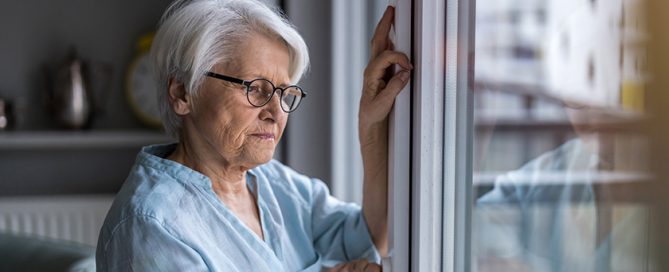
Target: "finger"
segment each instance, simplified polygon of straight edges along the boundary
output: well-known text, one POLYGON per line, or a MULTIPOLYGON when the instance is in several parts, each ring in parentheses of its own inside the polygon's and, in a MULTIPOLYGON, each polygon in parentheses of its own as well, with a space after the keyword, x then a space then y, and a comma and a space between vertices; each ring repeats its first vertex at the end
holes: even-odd
POLYGON ((378 79, 379 80, 375 80, 367 81, 365 84, 365 88, 363 88, 363 99, 365 98, 372 99, 377 96, 378 92, 386 87, 386 83, 384 80, 378 79))
POLYGON ((382 270, 381 266, 377 264, 373 263, 371 263, 368 267, 367 265, 365 272, 381 272, 382 270))
POLYGON ((372 59, 365 70, 365 80, 376 80, 383 79, 387 69, 392 65, 399 64, 403 69, 407 70, 414 69, 410 62, 408 58, 405 54, 399 52, 393 51, 385 51, 376 58, 372 59))
POLYGON ((394 14, 394 6, 388 6, 376 28, 372 40, 371 57, 373 58, 379 54, 388 47, 389 38, 389 33, 392 26, 394 14))
POLYGON ((357 260, 353 262, 352 263, 352 271, 360 272, 364 272, 365 271, 364 269, 367 263, 367 261, 365 260, 357 260))
POLYGON ((397 96, 408 83, 410 76, 410 72, 406 70, 403 70, 394 75, 383 90, 376 96, 380 103, 382 103, 381 107, 391 106, 397 96))
POLYGON ((368 64, 364 72, 364 76, 369 79, 382 78, 382 76, 391 65, 398 64, 402 69, 409 70, 413 69, 413 66, 410 61, 407 55, 403 53, 395 51, 386 50, 382 52, 379 56, 371 60, 368 64))

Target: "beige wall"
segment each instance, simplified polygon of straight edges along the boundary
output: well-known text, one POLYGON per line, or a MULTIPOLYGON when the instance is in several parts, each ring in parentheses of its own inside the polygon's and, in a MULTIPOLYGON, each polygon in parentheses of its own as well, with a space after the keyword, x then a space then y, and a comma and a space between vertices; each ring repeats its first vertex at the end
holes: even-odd
POLYGON ((649 83, 648 102, 649 110, 654 118, 648 129, 653 138, 652 166, 657 175, 656 186, 653 191, 654 199, 658 205, 656 225, 654 229, 657 235, 656 251, 659 268, 655 271, 669 271, 669 234, 667 230, 669 226, 669 169, 668 165, 669 161, 669 108, 667 104, 669 100, 669 55, 669 37, 668 33, 669 19, 667 15, 669 11, 669 2, 660 0, 648 0, 646 10, 650 37, 648 62, 651 79, 649 83))

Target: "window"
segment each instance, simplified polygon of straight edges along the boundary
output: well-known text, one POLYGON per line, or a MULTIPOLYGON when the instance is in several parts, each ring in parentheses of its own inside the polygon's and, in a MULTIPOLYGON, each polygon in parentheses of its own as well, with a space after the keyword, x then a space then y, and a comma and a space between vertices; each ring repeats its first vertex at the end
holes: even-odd
POLYGON ((512 1, 479 0, 413 1, 399 0, 396 21, 397 43, 410 42, 396 47, 409 53, 416 67, 408 96, 398 98, 396 102, 391 158, 391 226, 392 253, 388 262, 394 271, 655 271, 653 256, 653 212, 649 197, 654 177, 650 168, 651 143, 643 128, 653 120, 647 105, 646 37, 643 13, 644 2, 635 0, 597 1, 516 0, 512 1), (412 131, 407 141, 405 131, 412 131), (408 176, 411 182, 402 182, 408 176))
POLYGON ((363 78, 363 73, 369 58, 369 43, 373 34, 373 28, 381 17, 386 5, 385 1, 374 0, 376 1, 332 1, 332 40, 333 44, 332 65, 332 98, 330 102, 332 109, 331 127, 332 133, 331 149, 332 153, 332 194, 342 200, 362 204, 363 171, 358 136, 358 110, 363 78))
POLYGON ((650 179, 647 169, 648 143, 646 136, 639 132, 639 123, 645 121, 643 69, 645 57, 640 38, 644 33, 637 13, 640 1, 567 1, 510 1, 478 0, 476 9, 474 85, 472 89, 474 102, 473 207, 472 212, 471 271, 649 271, 649 208, 645 199, 638 199, 650 179))

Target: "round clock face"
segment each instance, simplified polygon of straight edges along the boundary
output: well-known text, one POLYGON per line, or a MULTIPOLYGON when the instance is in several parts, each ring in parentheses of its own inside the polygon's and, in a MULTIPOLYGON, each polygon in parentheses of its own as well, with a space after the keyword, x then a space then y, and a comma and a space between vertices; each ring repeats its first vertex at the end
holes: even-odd
POLYGON ((152 76, 148 54, 145 53, 138 56, 131 67, 128 74, 128 99, 130 100, 130 104, 134 111, 141 121, 147 125, 154 127, 161 127, 160 115, 157 98, 157 87, 152 76))

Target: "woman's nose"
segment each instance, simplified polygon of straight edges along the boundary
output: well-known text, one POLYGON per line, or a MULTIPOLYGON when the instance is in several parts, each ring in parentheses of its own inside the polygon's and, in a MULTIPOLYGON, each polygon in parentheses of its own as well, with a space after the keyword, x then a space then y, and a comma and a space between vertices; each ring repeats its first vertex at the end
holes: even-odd
POLYGON ((276 90, 268 103, 262 107, 262 112, 267 113, 265 114, 260 114, 262 115, 260 117, 264 120, 268 118, 275 120, 277 114, 281 114, 284 112, 283 111, 281 107, 281 94, 280 90, 276 90))

